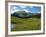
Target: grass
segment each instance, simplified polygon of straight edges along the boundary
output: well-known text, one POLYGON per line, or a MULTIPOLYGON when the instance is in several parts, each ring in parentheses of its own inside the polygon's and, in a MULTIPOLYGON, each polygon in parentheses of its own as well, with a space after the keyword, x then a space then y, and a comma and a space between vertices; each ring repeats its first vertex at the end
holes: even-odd
POLYGON ((39 18, 19 18, 12 16, 11 17, 11 24, 16 24, 16 28, 10 30, 13 31, 21 31, 32 30, 40 30, 41 28, 41 19, 39 18))

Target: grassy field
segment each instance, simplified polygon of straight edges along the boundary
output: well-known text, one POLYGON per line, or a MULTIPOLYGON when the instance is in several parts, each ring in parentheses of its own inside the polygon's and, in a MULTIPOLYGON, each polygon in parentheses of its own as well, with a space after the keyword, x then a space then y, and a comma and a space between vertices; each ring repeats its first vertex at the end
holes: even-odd
POLYGON ((19 18, 12 16, 11 17, 11 24, 16 24, 16 26, 13 30, 12 28, 11 31, 21 31, 32 30, 40 30, 41 28, 41 21, 40 20, 42 19, 38 18, 19 18))

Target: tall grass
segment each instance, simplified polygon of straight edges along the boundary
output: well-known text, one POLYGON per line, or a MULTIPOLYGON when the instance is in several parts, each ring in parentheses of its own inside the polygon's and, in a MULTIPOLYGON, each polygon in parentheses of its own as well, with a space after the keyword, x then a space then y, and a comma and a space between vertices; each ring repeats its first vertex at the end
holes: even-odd
POLYGON ((11 17, 11 24, 16 24, 16 28, 10 30, 13 31, 20 31, 31 30, 40 30, 41 28, 41 19, 39 18, 20 18, 12 16, 11 17))

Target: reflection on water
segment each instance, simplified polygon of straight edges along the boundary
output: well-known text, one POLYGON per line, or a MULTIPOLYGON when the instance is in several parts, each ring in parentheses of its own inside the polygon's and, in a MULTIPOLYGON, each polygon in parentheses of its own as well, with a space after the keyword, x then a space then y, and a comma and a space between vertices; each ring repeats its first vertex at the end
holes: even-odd
POLYGON ((11 29, 14 29, 16 26, 16 24, 11 24, 11 29))

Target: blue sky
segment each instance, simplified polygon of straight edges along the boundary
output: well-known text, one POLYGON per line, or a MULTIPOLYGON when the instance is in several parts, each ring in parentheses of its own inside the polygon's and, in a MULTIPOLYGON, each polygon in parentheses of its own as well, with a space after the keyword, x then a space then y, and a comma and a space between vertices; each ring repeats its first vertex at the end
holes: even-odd
POLYGON ((31 13, 40 13, 41 9, 41 7, 39 6, 28 6, 16 5, 11 5, 11 9, 10 7, 11 13, 13 13, 20 10, 20 11, 24 11, 23 10, 28 13, 30 12, 31 13))

